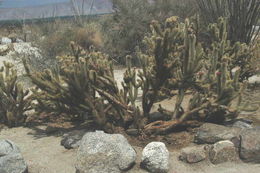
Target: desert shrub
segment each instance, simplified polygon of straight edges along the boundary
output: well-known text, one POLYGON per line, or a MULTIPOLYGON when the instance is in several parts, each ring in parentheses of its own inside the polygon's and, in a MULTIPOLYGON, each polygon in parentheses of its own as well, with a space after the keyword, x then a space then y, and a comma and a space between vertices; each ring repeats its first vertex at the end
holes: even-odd
POLYGON ((192 0, 180 1, 182 0, 158 0, 154 1, 142 0, 130 0, 126 1, 122 0, 114 0, 113 5, 115 13, 105 18, 102 23, 103 29, 104 34, 105 32, 105 49, 110 56, 122 63, 126 62, 124 56, 128 55, 132 55, 136 63, 139 63, 134 54, 136 46, 142 47, 141 43, 146 33, 148 33, 150 23, 154 18, 160 22, 164 22, 166 18, 175 15, 179 16, 183 19, 190 16, 194 14, 195 10, 194 11, 195 6, 192 0))
POLYGON ((13 65, 9 63, 4 62, 4 66, 0 69, 0 121, 9 126, 12 127, 16 126, 21 125, 25 122, 26 118, 25 112, 31 109, 31 99, 29 95, 29 90, 24 90, 22 85, 17 82, 17 72, 13 69, 13 65))
POLYGON ((259 34, 260 28, 256 28, 260 15, 260 0, 217 0, 219 1, 213 0, 196 0, 200 10, 201 16, 203 17, 205 24, 214 23, 217 21, 219 17, 228 17, 228 38, 231 42, 233 44, 238 41, 240 42, 249 44, 252 41, 256 40, 259 34))
POLYGON ((84 27, 79 27, 77 26, 65 28, 61 28, 55 32, 55 31, 50 33, 52 34, 45 35, 37 41, 36 40, 36 45, 41 49, 45 57, 46 56, 55 61, 55 57, 59 55, 66 54, 70 53, 70 48, 69 46, 71 41, 73 41, 79 45, 86 49, 93 45, 97 48, 101 48, 102 46, 102 38, 101 34, 99 30, 99 25, 94 23, 89 23, 84 27))
POLYGON ((110 55, 120 63, 124 63, 125 57, 128 53, 129 55, 133 53, 136 45, 140 44, 142 40, 144 33, 148 32, 147 27, 152 19, 152 17, 149 13, 148 8, 151 5, 145 0, 136 0, 124 1, 113 1, 114 5, 115 14, 111 16, 107 16, 104 20, 103 27, 103 32, 106 33, 105 38, 105 48, 110 55))
POLYGON ((45 36, 50 34, 51 33, 59 31, 63 27, 67 27, 71 25, 69 20, 64 20, 57 18, 53 17, 53 19, 48 20, 44 20, 44 15, 43 18, 38 21, 39 22, 32 23, 27 25, 27 28, 36 34, 38 34, 40 36, 45 36))
POLYGON ((164 22, 165 19, 170 16, 177 16, 179 17, 181 21, 183 21, 187 18, 192 16, 196 13, 197 7, 193 0, 156 0, 151 2, 155 4, 152 5, 152 10, 151 10, 154 16, 154 19, 159 21, 164 22), (160 12, 157 14, 155 13, 160 12))
POLYGON ((101 48, 103 43, 102 42, 102 37, 100 32, 98 32, 98 27, 100 26, 94 25, 93 26, 89 26, 86 28, 79 28, 72 34, 73 40, 71 41, 73 41, 80 46, 85 49, 87 49, 91 46, 93 46, 98 49, 100 49, 101 48))

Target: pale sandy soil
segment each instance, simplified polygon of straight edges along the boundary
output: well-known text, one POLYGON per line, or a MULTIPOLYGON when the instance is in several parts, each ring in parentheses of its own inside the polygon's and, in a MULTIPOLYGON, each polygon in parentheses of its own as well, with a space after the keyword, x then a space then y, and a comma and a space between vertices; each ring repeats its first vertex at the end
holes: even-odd
MULTIPOLYGON (((75 173, 75 169, 74 166, 76 158, 76 150, 67 150, 63 147, 60 144, 61 137, 57 136, 48 136, 44 134, 40 134, 35 130, 23 127, 18 127, 20 128, 5 129, 0 132, 0 139, 7 139, 11 140, 17 144, 20 148, 23 155, 29 167, 29 173, 75 173)), ((220 164, 218 165, 213 165, 207 161, 195 164, 187 164, 182 162, 178 160, 179 151, 171 151, 170 158, 170 173, 260 173, 260 164, 248 164, 240 162, 220 164)), ((127 172, 132 173, 148 173, 145 171, 140 169, 139 165, 140 161, 142 148, 140 147, 133 147, 136 149, 138 156, 137 163, 133 169, 127 172)))
POLYGON ((37 132, 31 129, 27 128, 19 127, 21 128, 15 128, 3 130, 0 133, 0 139, 8 139, 12 141, 18 145, 29 167, 29 173, 74 173, 75 171, 73 166, 75 161, 76 152, 72 150, 67 150, 63 147, 60 144, 61 137, 48 136, 44 135, 37 134, 37 132))

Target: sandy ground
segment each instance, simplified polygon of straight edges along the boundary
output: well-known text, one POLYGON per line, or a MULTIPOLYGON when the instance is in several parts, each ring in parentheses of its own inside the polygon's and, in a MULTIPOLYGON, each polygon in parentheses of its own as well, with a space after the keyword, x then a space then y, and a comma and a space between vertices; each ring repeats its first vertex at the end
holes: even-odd
MULTIPOLYGON (((75 173, 75 169, 74 166, 76 158, 76 150, 67 150, 60 145, 61 137, 57 134, 53 136, 48 136, 33 129, 22 127, 18 127, 20 128, 4 129, 0 132, 0 139, 7 139, 11 140, 17 144, 20 148, 23 155, 29 167, 29 173, 75 173)), ((179 150, 170 152, 170 173, 260 173, 260 164, 248 164, 240 162, 226 163, 224 164, 214 165, 206 161, 201 162, 196 164, 187 164, 182 162, 178 160, 179 150)), ((137 152, 138 156, 135 167, 128 172, 130 173, 147 173, 146 171, 142 170, 139 166, 141 155, 142 148, 133 146, 137 152)))
POLYGON ((61 137, 49 136, 42 134, 38 134, 35 130, 27 128, 19 127, 21 128, 15 128, 3 130, 0 133, 0 139, 7 139, 12 141, 18 145, 29 167, 29 173, 74 173, 75 171, 73 166, 75 161, 76 152, 72 150, 67 150, 60 145, 61 137))

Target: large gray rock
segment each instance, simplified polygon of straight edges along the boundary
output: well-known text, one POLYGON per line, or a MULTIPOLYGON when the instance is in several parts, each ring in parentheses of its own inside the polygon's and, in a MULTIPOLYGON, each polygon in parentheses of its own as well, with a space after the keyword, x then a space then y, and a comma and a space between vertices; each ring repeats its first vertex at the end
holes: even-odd
POLYGON ((2 37, 1 40, 1 44, 8 44, 12 43, 12 40, 10 38, 6 37, 2 37))
POLYGON ((231 141, 227 140, 223 141, 220 141, 214 144, 211 148, 209 152, 209 157, 210 161, 214 164, 218 164, 230 161, 234 161, 238 160, 238 156, 236 147, 234 145, 231 141))
POLYGON ((134 149, 130 145, 125 137, 119 134, 107 134, 102 131, 92 132, 86 133, 83 137, 79 148, 77 152, 77 158, 76 167, 77 173, 119 173, 125 170, 129 169, 134 165, 136 157, 136 153, 134 149))
POLYGON ((166 147, 164 143, 160 142, 151 142, 143 149, 141 162, 141 166, 145 169, 152 173, 167 173, 169 170, 169 152, 166 147))
POLYGON ((86 132, 86 130, 76 130, 72 131, 68 133, 63 135, 63 139, 61 141, 61 145, 65 147, 66 149, 70 149, 77 148, 81 145, 80 144, 82 138, 86 132))
POLYGON ((241 136, 241 141, 240 154, 240 158, 246 162, 251 162, 260 163, 260 128, 255 128, 253 129, 247 129, 242 131, 241 136))
POLYGON ((215 124, 208 123, 204 123, 199 129, 196 135, 195 136, 195 143, 204 144, 213 144, 219 141, 226 140, 230 140, 236 142, 234 143, 239 143, 239 135, 242 129, 238 128, 233 128, 215 124))
POLYGON ((12 142, 8 140, 0 140, 0 173, 27 173, 27 166, 22 156, 18 147, 12 142))
POLYGON ((204 145, 200 146, 194 146, 183 148, 181 151, 181 155, 180 153, 179 159, 188 163, 195 163, 205 160, 207 157, 207 152, 208 146, 204 145))

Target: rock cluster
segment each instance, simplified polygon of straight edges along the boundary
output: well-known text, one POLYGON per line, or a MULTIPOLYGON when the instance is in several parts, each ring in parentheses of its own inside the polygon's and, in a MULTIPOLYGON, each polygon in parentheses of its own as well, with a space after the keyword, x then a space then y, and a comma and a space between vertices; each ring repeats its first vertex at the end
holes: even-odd
MULTIPOLYGON (((213 144, 209 150, 209 158, 211 162, 215 164, 222 163, 228 161, 232 161, 237 160, 239 155, 243 161, 248 162, 260 163, 260 128, 255 128, 243 121, 239 121, 234 123, 232 127, 228 127, 209 123, 206 123, 200 127, 195 137, 195 143, 202 144, 213 144)), ((192 154, 191 150, 188 154, 192 154)))
MULTIPOLYGON (((136 153, 125 137, 119 134, 107 134, 102 131, 98 131, 94 132, 87 132, 83 137, 80 143, 79 148, 77 152, 76 173, 120 173, 123 171, 130 170, 136 161, 136 153)), ((152 173, 167 173, 169 170, 169 152, 166 147, 164 143, 160 142, 151 142, 143 149, 142 156, 142 160, 140 166, 152 173)))
MULTIPOLYGON (((213 164, 221 164, 221 163, 238 161, 240 159, 246 162, 260 163, 260 128, 257 128, 243 124, 241 127, 233 124, 228 127, 214 124, 206 123, 198 129, 195 140, 198 144, 193 145, 182 149, 179 156, 179 160, 183 161, 190 164, 195 164, 204 161, 209 161, 213 164), (234 137, 238 138, 239 145, 237 145, 237 141, 233 141, 234 137)), ((88 132, 81 130, 74 130, 64 135, 61 143, 66 149, 78 148, 77 153, 77 159, 75 165, 76 173, 121 173, 129 170, 136 164, 137 156, 135 149, 131 146, 123 135, 119 134, 108 134, 102 131, 88 132)), ((142 152, 140 164, 140 167, 151 173, 168 173, 170 170, 170 154, 164 143, 160 142, 151 142, 145 146, 142 152)), ((28 169, 19 149, 13 142, 6 140, 0 140, 0 173, 27 173, 28 169)))
MULTIPOLYGON (((243 161, 260 163, 260 129, 255 128, 250 125, 244 124, 242 120, 241 122, 235 122, 233 125, 227 126, 206 123, 199 128, 195 138, 195 145, 182 149, 178 159, 192 164, 207 160, 214 164, 220 164, 226 162, 238 161, 240 157, 243 161)), ((136 154, 134 150, 124 137, 118 134, 107 134, 101 131, 94 132, 90 132, 86 133, 81 141, 78 153, 76 169, 77 167, 77 173, 83 173, 87 172, 90 173, 98 172, 115 173, 124 171, 130 169, 135 164, 136 154)), ((140 166, 149 172, 154 173, 165 173, 169 172, 170 163, 169 160, 169 152, 163 142, 151 142, 143 149, 140 166)))

